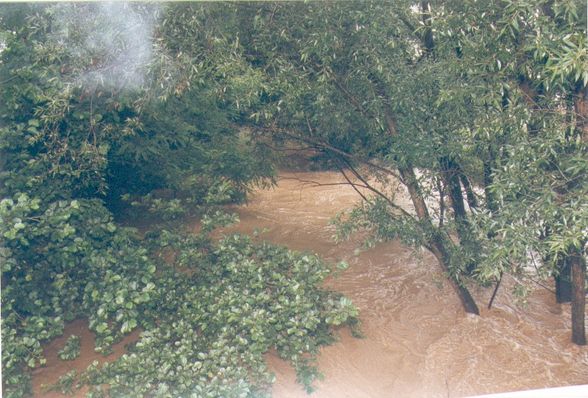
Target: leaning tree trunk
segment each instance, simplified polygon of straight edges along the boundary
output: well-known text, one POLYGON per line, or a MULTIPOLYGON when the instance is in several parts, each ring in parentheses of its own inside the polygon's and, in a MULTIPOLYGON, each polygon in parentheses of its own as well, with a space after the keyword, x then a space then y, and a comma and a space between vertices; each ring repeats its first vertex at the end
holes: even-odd
POLYGON ((468 313, 479 315, 479 310, 473 298, 467 288, 462 284, 460 280, 449 271, 449 264, 450 258, 445 245, 442 236, 434 236, 429 243, 431 251, 441 265, 448 273, 452 286, 457 293, 463 306, 465 311, 468 313))
MULTIPOLYGON (((468 313, 479 315, 479 310, 473 298, 467 289, 461 282, 458 277, 450 268, 451 260, 447 246, 449 239, 444 239, 441 232, 435 229, 430 217, 425 201, 423 197, 413 168, 409 165, 403 167, 399 167, 399 173, 402 178, 403 182, 407 188, 418 218, 421 221, 429 236, 427 246, 435 256, 441 266, 448 273, 450 282, 458 295, 465 311, 468 313)), ((394 122, 390 116, 387 116, 388 129, 390 134, 396 134, 396 130, 394 122)))
MULTIPOLYGON (((448 274, 451 283, 459 297, 466 312, 479 315, 479 310, 467 288, 461 283, 458 276, 450 270, 451 260, 447 246, 450 242, 449 238, 444 240, 441 231, 435 229, 429 213, 414 171, 414 167, 409 163, 397 168, 403 183, 407 188, 418 218, 426 230, 428 237, 427 247, 432 251, 441 266, 448 274)), ((422 13, 422 19, 425 27, 420 38, 424 46, 425 50, 426 56, 433 56, 435 45, 431 27, 430 3, 426 0, 422 0, 420 3, 422 13)), ((386 125, 388 132, 391 136, 398 136, 395 120, 387 110, 385 114, 386 125)), ((379 79, 375 76, 370 74, 369 78, 374 85, 375 91, 383 98, 387 98, 385 87, 379 79)))

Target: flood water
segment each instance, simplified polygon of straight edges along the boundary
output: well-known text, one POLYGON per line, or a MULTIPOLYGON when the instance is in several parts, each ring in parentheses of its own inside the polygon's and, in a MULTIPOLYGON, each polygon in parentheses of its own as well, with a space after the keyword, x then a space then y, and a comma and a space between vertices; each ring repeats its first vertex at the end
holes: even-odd
MULTIPOLYGON (((477 394, 588 383, 588 349, 570 344, 570 306, 557 304, 552 293, 540 287, 529 297, 526 306, 520 306, 510 293, 508 280, 501 288, 491 310, 485 310, 493 289, 471 288, 472 293, 482 310, 482 317, 466 315, 456 295, 445 279, 433 256, 426 251, 416 252, 396 242, 385 243, 357 253, 360 240, 336 244, 333 239, 334 228, 329 221, 339 212, 349 208, 359 201, 358 194, 348 185, 324 185, 345 182, 340 173, 332 172, 282 173, 277 188, 255 192, 249 204, 238 209, 241 221, 237 229, 246 233, 261 227, 269 229, 262 238, 300 250, 311 250, 332 261, 346 260, 350 265, 348 270, 328 282, 329 287, 349 296, 359 309, 364 339, 357 339, 343 331, 339 342, 322 350, 319 365, 326 378, 317 384, 316 398, 367 397, 456 397, 477 394)), ((274 397, 304 397, 305 393, 295 381, 295 374, 287 364, 272 356, 269 360, 277 376, 274 397)))
MULTIPOLYGON (((465 314, 456 295, 445 279, 433 257, 426 251, 414 251, 396 242, 379 244, 370 249, 358 251, 360 240, 336 244, 333 239, 334 228, 329 222, 335 214, 353 206, 359 198, 356 192, 348 185, 325 185, 345 182, 337 172, 281 173, 277 188, 255 191, 248 204, 237 208, 241 222, 231 230, 249 233, 258 228, 267 228, 259 237, 292 249, 313 251, 330 261, 348 261, 350 268, 327 282, 329 288, 339 291, 352 299, 360 311, 362 339, 352 337, 348 331, 343 330, 337 343, 322 350, 318 365, 326 378, 316 384, 317 390, 312 396, 317 398, 370 397, 453 397, 536 388, 588 384, 588 349, 570 344, 570 307, 556 303, 552 293, 539 287, 527 299, 526 305, 519 304, 509 291, 513 281, 505 280, 491 310, 484 309, 493 290, 473 287, 471 291, 482 311, 479 317, 465 314)), ((268 354, 268 360, 277 377, 272 393, 276 398, 308 397, 295 380, 295 373, 289 365, 274 355, 268 354)), ((41 384, 54 381, 65 372, 50 356, 48 366, 35 372, 34 381, 36 392, 41 384)), ((71 365, 81 369, 92 361, 84 356, 98 355, 83 348, 82 356, 71 365)), ((56 350, 57 342, 46 347, 49 353, 56 350)))

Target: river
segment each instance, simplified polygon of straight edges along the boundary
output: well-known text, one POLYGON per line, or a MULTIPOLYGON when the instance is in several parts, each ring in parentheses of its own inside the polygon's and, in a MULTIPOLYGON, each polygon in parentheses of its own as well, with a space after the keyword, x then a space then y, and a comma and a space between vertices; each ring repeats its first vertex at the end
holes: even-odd
MULTIPOLYGON (((334 228, 330 223, 332 217, 357 203, 359 196, 336 172, 290 172, 281 174, 277 187, 255 191, 247 204, 236 208, 241 222, 230 230, 248 233, 263 228, 260 238, 285 245, 292 249, 314 251, 330 262, 346 260, 351 266, 339 275, 328 280, 327 285, 351 298, 360 311, 362 339, 352 337, 348 331, 342 329, 338 342, 321 350, 318 365, 326 378, 316 383, 317 390, 312 396, 316 398, 449 397, 588 383, 588 348, 575 346, 570 341, 570 307, 556 303, 552 293, 539 286, 528 296, 524 305, 511 294, 512 281, 505 280, 491 310, 484 309, 491 294, 491 288, 471 287, 471 291, 482 311, 481 316, 465 315, 457 297, 431 254, 425 251, 414 251, 396 242, 381 243, 372 248, 357 250, 361 245, 359 239, 337 244, 333 240, 334 228)), ((267 359, 277 378, 272 391, 275 398, 308 397, 296 380, 293 369, 275 355, 268 354, 267 359)), ((58 378, 56 363, 50 359, 48 366, 35 372, 34 381, 36 392, 41 384, 58 378)), ((76 329, 77 334, 88 334, 81 322, 76 329)), ((51 343, 46 349, 51 355, 58 343, 51 343)), ((75 363, 87 365, 83 354, 75 363)))
MULTIPOLYGON (((300 173, 283 173, 276 188, 255 192, 249 204, 238 209, 241 221, 237 229, 242 232, 250 232, 257 228, 268 228, 262 238, 300 250, 311 250, 331 261, 346 260, 350 265, 349 269, 328 283, 330 287, 349 296, 360 310, 364 339, 357 339, 343 331, 339 342, 322 350, 319 363, 325 379, 317 384, 316 398, 369 397, 451 397, 525 389, 588 383, 588 349, 570 344, 570 307, 556 303, 552 293, 540 287, 528 297, 526 305, 522 305, 511 295, 508 280, 499 292, 492 309, 484 310, 493 289, 471 288, 472 292, 482 310, 480 317, 465 314, 457 297, 431 254, 425 251, 414 251, 396 242, 384 243, 358 253, 359 241, 336 244, 333 239, 334 227, 329 223, 333 216, 357 203, 359 198, 356 192, 348 185, 327 185, 345 182, 337 172, 304 172, 300 173)), ((304 397, 305 393, 295 382, 295 374, 288 364, 271 355, 269 361, 277 376, 274 397, 304 397)))

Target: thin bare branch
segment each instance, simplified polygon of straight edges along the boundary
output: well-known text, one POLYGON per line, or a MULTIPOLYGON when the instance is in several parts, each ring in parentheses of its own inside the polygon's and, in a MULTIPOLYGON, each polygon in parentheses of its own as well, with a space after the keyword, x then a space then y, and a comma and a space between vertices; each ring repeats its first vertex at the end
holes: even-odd
POLYGON ((367 188, 367 187, 357 184, 347 182, 331 183, 321 183, 317 181, 304 179, 296 177, 279 177, 278 180, 292 180, 307 184, 312 184, 314 188, 315 187, 334 186, 339 186, 343 185, 345 186, 350 185, 354 185, 363 188, 367 188))
POLYGON ((370 202, 364 194, 357 188, 356 184, 351 181, 348 177, 344 170, 340 167, 338 165, 338 168, 340 172, 344 177, 346 180, 364 201, 370 203, 370 202))
POLYGON ((411 218, 415 218, 404 209, 393 202, 389 197, 379 190, 373 187, 367 180, 362 177, 356 169, 352 166, 348 160, 344 159, 343 160, 355 176, 364 184, 363 186, 372 192, 381 197, 394 209, 399 211, 405 216, 411 218))

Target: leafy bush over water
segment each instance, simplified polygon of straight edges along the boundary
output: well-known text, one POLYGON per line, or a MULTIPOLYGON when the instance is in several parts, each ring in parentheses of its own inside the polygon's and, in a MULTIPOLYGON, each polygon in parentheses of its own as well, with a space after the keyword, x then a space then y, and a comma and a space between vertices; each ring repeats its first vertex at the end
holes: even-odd
MULTIPOLYGON (((97 351, 108 353, 112 344, 139 326, 143 330, 140 340, 120 359, 103 367, 93 366, 78 381, 96 385, 93 396, 105 394, 100 384, 109 384, 111 396, 147 395, 160 396, 253 396, 266 393, 273 377, 266 367, 263 355, 273 348, 296 368, 300 380, 308 389, 318 375, 315 358, 320 346, 333 341, 331 326, 354 323, 357 312, 349 300, 319 287, 330 271, 316 256, 298 253, 264 243, 254 243, 247 237, 234 234, 214 243, 207 235, 214 227, 231 219, 219 214, 215 217, 205 217, 201 235, 185 235, 172 231, 162 231, 140 241, 132 229, 117 227, 106 210, 95 200, 60 201, 41 210, 39 201, 22 194, 0 203, 0 234, 5 238, 2 253, 4 283, 2 317, 4 392, 8 397, 24 396, 30 389, 26 370, 43 364, 41 343, 63 333, 64 322, 82 316, 88 317, 97 338, 97 351), (175 252, 174 263, 156 262, 153 256, 163 245, 175 252)), ((68 360, 75 352, 75 340, 69 341, 63 351, 68 360)))
MULTIPOLYGON (((243 198, 251 184, 270 182, 273 171, 263 149, 233 127, 233 113, 217 101, 214 81, 204 81, 170 96, 154 94, 149 74, 123 90, 110 82, 87 84, 86 76, 108 60, 107 54, 120 54, 128 49, 126 39, 112 43, 96 41, 96 46, 111 45, 116 48, 97 48, 93 58, 70 52, 72 41, 84 44, 87 23, 108 22, 102 7, 91 5, 54 6, 21 5, 0 9, 0 78, 2 85, 0 112, 0 264, 2 271, 2 353, 3 397, 23 397, 31 392, 29 370, 45 364, 41 345, 62 334, 66 322, 85 316, 96 337, 96 351, 108 354, 113 343, 140 327, 144 334, 126 356, 101 368, 96 365, 83 374, 68 373, 58 383, 57 390, 68 391, 81 383, 96 385, 93 395, 212 396, 249 396, 265 392, 272 379, 262 355, 272 348, 294 365, 306 386, 318 375, 313 361, 320 345, 332 341, 330 326, 352 322, 357 312, 349 302, 318 287, 329 270, 315 256, 299 254, 236 236, 214 243, 207 234, 231 217, 204 217, 200 236, 180 234, 174 228, 151 233, 142 240, 134 230, 116 225, 110 210, 119 210, 123 196, 169 220, 185 214, 184 204, 196 206, 201 213, 211 212, 216 204, 243 198), (186 195, 185 201, 146 195, 155 189, 186 195), (165 250, 175 254, 172 265, 163 261, 165 250), (64 38, 61 32, 77 32, 64 38)), ((152 19, 157 7, 116 7, 123 20, 152 19)), ((74 358, 78 346, 73 339, 62 352, 64 359, 74 358)), ((174 82, 167 82, 163 91, 173 90, 174 82)))
POLYGON ((82 200, 60 201, 45 205, 39 199, 32 199, 25 194, 19 194, 13 199, 5 199, 0 202, 0 235, 3 239, 0 254, 2 266, 2 356, 4 393, 8 396, 20 396, 27 392, 29 383, 24 368, 33 368, 46 362, 42 355, 41 343, 62 334, 65 322, 82 316, 89 317, 90 327, 97 333, 97 349, 106 353, 111 344, 135 326, 145 305, 153 299, 156 265, 148 259, 148 250, 141 246, 131 230, 118 228, 113 222, 111 215, 97 200, 82 200))
POLYGON ((273 348, 296 368, 300 380, 308 389, 318 373, 314 362, 320 346, 333 341, 331 325, 354 322, 357 311, 349 301, 318 287, 330 270, 315 256, 298 253, 263 243, 252 243, 246 236, 232 235, 220 241, 208 258, 190 271, 179 272, 168 268, 157 277, 156 299, 140 321, 144 330, 139 341, 116 362, 90 369, 86 376, 91 384, 109 383, 112 396, 144 395, 165 396, 263 396, 273 379, 265 364, 264 354, 273 348))

